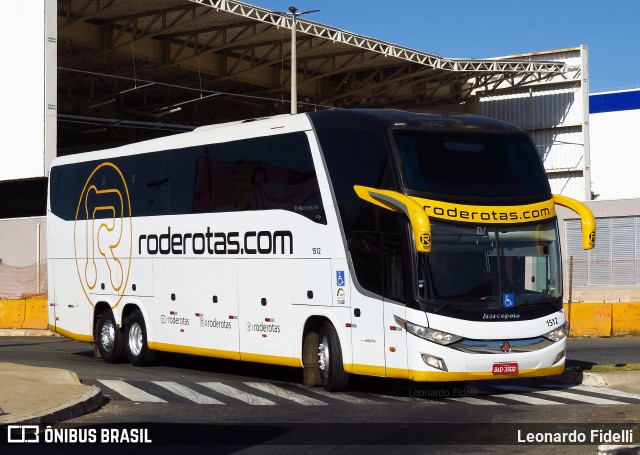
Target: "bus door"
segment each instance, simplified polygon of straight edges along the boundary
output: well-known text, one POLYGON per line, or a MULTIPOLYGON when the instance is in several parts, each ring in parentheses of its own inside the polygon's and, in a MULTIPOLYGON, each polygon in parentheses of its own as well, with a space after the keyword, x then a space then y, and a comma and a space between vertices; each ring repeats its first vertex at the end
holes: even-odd
POLYGON ((384 318, 383 329, 384 327, 386 375, 390 377, 408 378, 407 344, 406 333, 398 323, 396 317, 405 319, 406 313, 405 299, 406 285, 406 250, 404 246, 408 237, 399 232, 386 232, 383 237, 383 248, 384 318))
POLYGON ((352 282, 351 291, 351 311, 352 315, 351 332, 353 363, 353 373, 381 376, 385 376, 385 342, 383 328, 383 303, 381 298, 383 286, 382 242, 382 232, 354 231, 349 235, 349 249, 353 266, 356 273, 357 284, 352 282))
POLYGON ((408 378, 407 336, 406 331, 397 323, 396 316, 404 320, 406 316, 406 308, 404 305, 385 299, 384 305, 385 360, 387 377, 408 378))

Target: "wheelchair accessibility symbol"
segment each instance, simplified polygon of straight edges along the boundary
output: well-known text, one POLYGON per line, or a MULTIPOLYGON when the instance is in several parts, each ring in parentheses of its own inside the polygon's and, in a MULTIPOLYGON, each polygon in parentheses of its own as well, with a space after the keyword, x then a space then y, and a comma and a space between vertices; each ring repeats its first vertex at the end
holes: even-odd
POLYGON ((515 306, 515 300, 514 293, 503 293, 503 297, 502 301, 503 303, 503 308, 514 308, 515 306))
POLYGON ((343 271, 336 271, 336 285, 339 286, 344 286, 345 284, 345 272, 343 271))

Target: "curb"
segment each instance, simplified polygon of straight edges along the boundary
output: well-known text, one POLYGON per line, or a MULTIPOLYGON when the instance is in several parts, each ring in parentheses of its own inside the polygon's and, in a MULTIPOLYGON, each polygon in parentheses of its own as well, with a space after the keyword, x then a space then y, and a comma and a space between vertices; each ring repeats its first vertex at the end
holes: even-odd
POLYGON ((47 329, 22 329, 4 328, 0 328, 0 336, 7 337, 39 337, 43 336, 52 337, 60 337, 60 335, 51 331, 47 329))
POLYGON ((20 417, 18 420, 11 422, 3 422, 3 424, 9 423, 14 424, 52 424, 78 417, 95 411, 102 407, 107 401, 100 388, 93 386, 88 386, 90 390, 82 394, 78 399, 39 414, 28 415, 20 417))
POLYGON ((583 372, 577 373, 571 372, 567 372, 562 375, 563 376, 567 375, 568 383, 579 384, 587 386, 596 387, 605 387, 606 383, 605 379, 599 374, 595 373, 583 372))
POLYGON ((544 377, 537 378, 541 382, 552 382, 557 383, 582 385, 594 387, 606 387, 606 380, 600 374, 585 372, 563 372, 562 374, 554 376, 544 377))

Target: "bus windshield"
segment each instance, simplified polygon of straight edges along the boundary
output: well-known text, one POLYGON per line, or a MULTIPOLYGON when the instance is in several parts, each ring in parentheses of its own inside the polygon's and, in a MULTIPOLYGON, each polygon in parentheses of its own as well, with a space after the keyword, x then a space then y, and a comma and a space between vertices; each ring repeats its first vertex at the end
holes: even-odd
POLYGON ((560 265, 560 255, 556 221, 524 226, 495 226, 479 225, 467 226, 433 220, 431 225, 433 242, 431 253, 418 253, 418 294, 420 298, 436 304, 436 311, 439 306, 449 306, 464 310, 502 310, 521 309, 544 304, 558 306, 562 295, 562 281, 560 265))
POLYGON ((527 135, 521 133, 511 134, 484 132, 413 130, 395 130, 394 136, 401 160, 401 171, 405 187, 414 191, 442 195, 492 197, 517 197, 546 194, 551 194, 547 178, 535 147, 527 135))

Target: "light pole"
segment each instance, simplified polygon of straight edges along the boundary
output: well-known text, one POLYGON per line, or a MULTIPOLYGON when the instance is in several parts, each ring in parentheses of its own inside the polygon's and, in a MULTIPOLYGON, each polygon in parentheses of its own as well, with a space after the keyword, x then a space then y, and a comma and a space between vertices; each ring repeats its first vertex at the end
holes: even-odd
POLYGON ((321 11, 319 10, 310 10, 302 12, 298 12, 297 8, 290 5, 289 10, 292 18, 291 41, 291 114, 297 114, 297 50, 296 31, 297 17, 302 15, 321 11))

